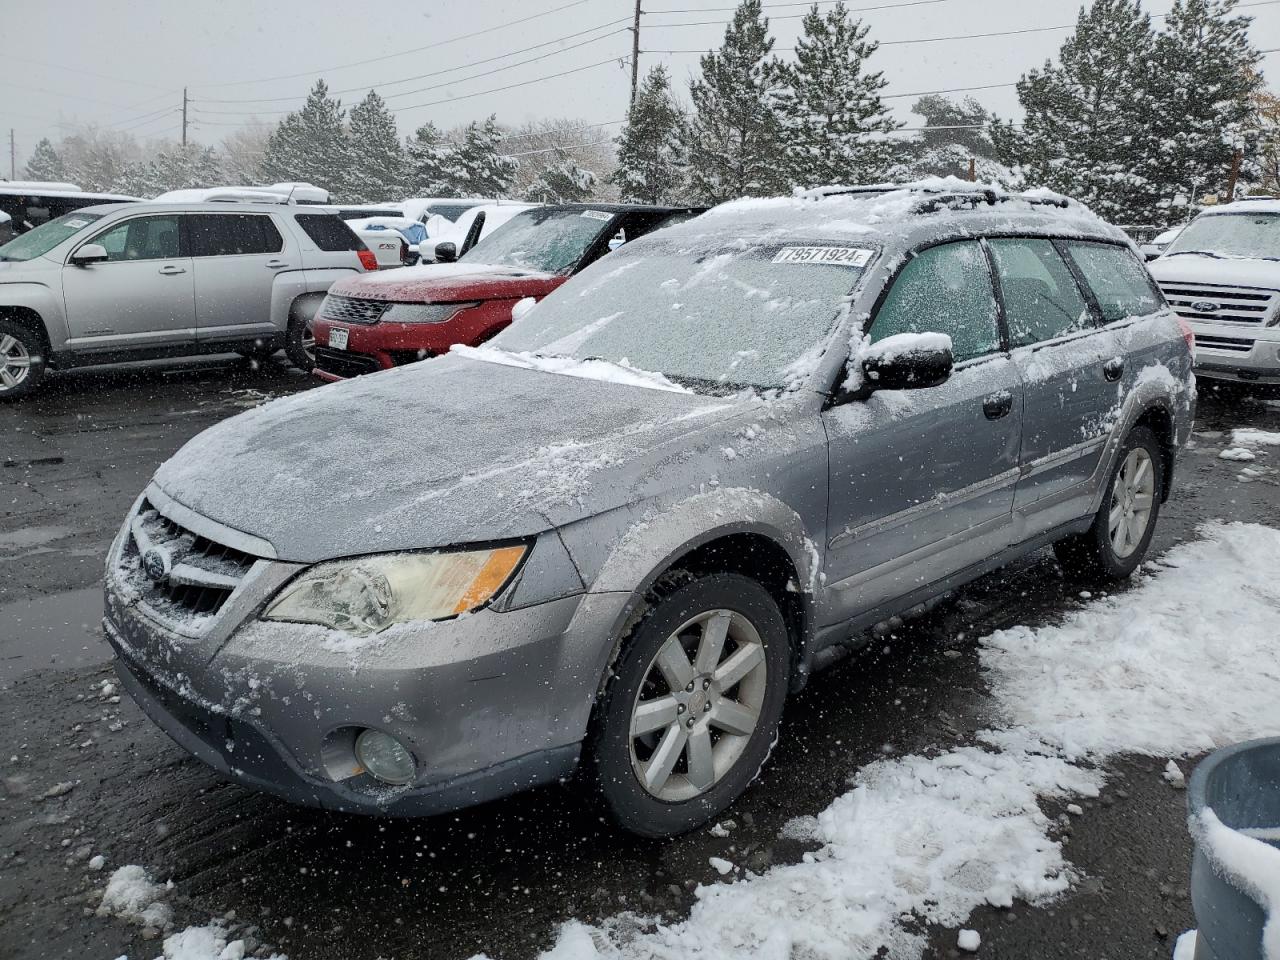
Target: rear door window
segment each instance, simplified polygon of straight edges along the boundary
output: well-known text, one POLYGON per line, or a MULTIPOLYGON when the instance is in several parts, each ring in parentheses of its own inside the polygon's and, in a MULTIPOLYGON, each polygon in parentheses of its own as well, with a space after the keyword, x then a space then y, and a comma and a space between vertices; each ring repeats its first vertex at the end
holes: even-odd
POLYGON ((1052 339, 1087 328, 1091 323, 1090 310, 1070 270, 1049 239, 1018 238, 1014 239, 991 239, 989 243, 995 262, 1009 330, 1011 347, 1023 346, 1052 339))
POLYGON ((283 239, 269 217, 261 214, 188 214, 187 220, 193 257, 228 256, 277 253, 283 249, 283 239))
POLYGON ((364 248, 363 243, 344 221, 334 214, 297 214, 294 219, 319 250, 327 252, 356 251, 364 248))
POLYGON ((105 248, 109 262, 119 262, 141 260, 172 259, 180 256, 180 238, 177 214, 137 217, 126 220, 106 230, 91 240, 105 248))
POLYGON ((917 253, 900 272, 871 325, 870 338, 874 342, 896 334, 934 332, 947 334, 952 338, 954 362, 958 363, 1000 350, 1001 344, 996 301, 986 257, 977 241, 964 241, 932 247, 917 253))
POLYGON ((1153 313, 1161 307, 1161 300, 1145 267, 1128 248, 1104 243, 1071 241, 1067 243, 1068 251, 1097 300, 1104 321, 1109 323, 1133 316, 1143 316, 1153 313))

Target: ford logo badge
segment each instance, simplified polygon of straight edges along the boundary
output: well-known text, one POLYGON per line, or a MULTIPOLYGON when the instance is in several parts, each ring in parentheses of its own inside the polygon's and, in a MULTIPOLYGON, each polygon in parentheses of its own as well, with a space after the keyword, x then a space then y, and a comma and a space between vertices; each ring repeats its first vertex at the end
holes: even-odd
POLYGON ((158 547, 154 547, 147 550, 142 558, 141 563, 143 571, 150 580, 159 582, 166 579, 171 572, 172 562, 168 552, 158 547))
POLYGON ((1198 313, 1216 313, 1220 308, 1219 304, 1209 301, 1202 300, 1191 303, 1192 310, 1198 313))

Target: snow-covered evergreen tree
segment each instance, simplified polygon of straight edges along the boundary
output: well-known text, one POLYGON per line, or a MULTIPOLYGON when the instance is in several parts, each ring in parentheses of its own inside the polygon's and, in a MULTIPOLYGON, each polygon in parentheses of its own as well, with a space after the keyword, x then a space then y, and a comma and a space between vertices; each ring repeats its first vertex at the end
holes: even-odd
POLYGON ((792 184, 807 187, 838 183, 854 184, 883 181, 894 149, 885 136, 900 127, 879 95, 887 85, 882 73, 867 70, 867 60, 878 50, 878 43, 867 39, 870 27, 852 19, 841 1, 823 16, 815 4, 805 16, 793 63, 774 60, 769 69, 774 107, 780 128, 785 172, 792 184))
POLYGON ((148 162, 135 165, 129 170, 128 177, 137 179, 127 192, 150 197, 170 190, 201 187, 217 186, 223 179, 220 158, 215 149, 192 143, 185 146, 175 144, 159 152, 148 162))
POLYGON ((43 138, 36 145, 24 168, 24 177, 29 180, 48 181, 64 181, 66 177, 66 172, 61 158, 48 138, 43 138))
POLYGON ((1079 13, 1075 32, 1062 46, 1058 62, 1024 74, 1016 88, 1026 115, 1022 131, 1000 123, 992 132, 1004 162, 1024 168, 1029 185, 1046 186, 1080 200, 1112 222, 1133 224, 1158 222, 1161 184, 1159 109, 1155 99, 1155 37, 1149 18, 1137 0, 1097 0, 1079 13))
POLYGON ((685 117, 671 93, 669 76, 664 66, 654 65, 643 80, 629 112, 627 122, 617 139, 617 166, 610 180, 619 188, 623 201, 656 204, 669 203, 682 197, 684 187, 684 168, 681 160, 680 139, 685 117))
POLYGON ((350 110, 348 131, 353 162, 344 183, 344 194, 350 199, 362 202, 381 202, 402 197, 405 190, 406 160, 394 119, 385 102, 374 89, 350 110))
POLYGON ((1251 100, 1261 83, 1255 69, 1260 57, 1248 40, 1249 18, 1235 14, 1237 0, 1176 0, 1155 45, 1158 68, 1156 75, 1161 154, 1160 161, 1166 176, 1161 200, 1168 209, 1162 222, 1177 222, 1185 219, 1202 194, 1220 192, 1226 185, 1235 148, 1245 149, 1253 138, 1251 100))
POLYGON ((579 166, 565 151, 558 151, 555 163, 543 170, 527 194, 528 201, 547 203, 572 203, 584 201, 591 197, 598 180, 596 173, 579 166))
POLYGON ((920 131, 919 141, 927 149, 958 145, 968 150, 975 158, 995 159, 996 153, 987 129, 992 121, 991 114, 971 96, 958 101, 942 95, 930 94, 917 99, 911 110, 922 118, 927 129, 920 131))
POLYGON ((416 130, 406 142, 405 149, 407 168, 407 193, 418 196, 440 196, 447 195, 454 189, 448 171, 449 149, 444 145, 442 133, 433 123, 427 122, 416 130))
POLYGON ((504 136, 492 114, 483 124, 474 122, 465 127, 461 142, 449 150, 447 157, 448 173, 458 197, 504 197, 508 195, 515 171, 520 163, 517 159, 500 155, 498 147, 504 136))
POLYGON ((693 110, 682 137, 692 195, 703 201, 716 202, 748 195, 770 195, 787 186, 779 154, 778 123, 767 94, 766 60, 773 46, 759 0, 741 0, 727 29, 720 49, 701 56, 701 77, 693 82, 690 89, 693 110))
POLYGON ((339 192, 345 188, 347 173, 352 167, 350 143, 344 128, 344 112, 339 101, 329 97, 327 87, 323 80, 318 79, 301 111, 290 114, 280 123, 267 142, 262 161, 262 177, 266 182, 304 181, 339 192))

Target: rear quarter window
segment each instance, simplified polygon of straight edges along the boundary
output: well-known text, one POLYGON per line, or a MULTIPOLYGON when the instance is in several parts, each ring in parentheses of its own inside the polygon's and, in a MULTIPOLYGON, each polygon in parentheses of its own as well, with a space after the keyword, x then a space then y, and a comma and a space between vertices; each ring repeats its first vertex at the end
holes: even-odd
POLYGON ((1134 316, 1146 316, 1161 309, 1162 301, 1145 267, 1129 249, 1109 243, 1068 242, 1067 249, 1099 304, 1103 321, 1108 323, 1134 316))
POLYGON ((321 251, 329 252, 358 251, 364 249, 364 244, 345 222, 335 214, 296 214, 295 218, 298 224, 321 251))

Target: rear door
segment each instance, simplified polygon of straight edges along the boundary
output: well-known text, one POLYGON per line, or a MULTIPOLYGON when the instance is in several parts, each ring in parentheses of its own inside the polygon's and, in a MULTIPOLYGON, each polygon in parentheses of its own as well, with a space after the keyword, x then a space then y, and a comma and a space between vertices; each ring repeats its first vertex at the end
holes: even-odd
POLYGON ((196 321, 200 340, 236 339, 275 334, 271 319, 272 290, 278 274, 301 267, 297 250, 288 249, 283 233, 268 213, 219 213, 193 213, 184 215, 194 267, 196 321))
POLYGON ((1020 470, 1015 510, 1026 518, 1025 537, 1033 536, 1087 513, 1088 481, 1097 468, 1123 393, 1124 361, 1116 335, 1102 323, 1098 308, 1062 242, 1041 237, 1014 237, 989 240, 1010 337, 1013 358, 1021 374, 1025 391, 1020 470))
POLYGON ((195 340, 195 320, 192 265, 183 248, 178 214, 139 215, 118 221, 86 239, 85 243, 99 244, 106 249, 109 261, 83 266, 67 263, 62 270, 63 290, 72 348, 81 349, 126 349, 195 340))
POLYGON ((937 387, 908 391, 878 391, 865 400, 846 402, 823 413, 829 440, 828 578, 831 605, 828 622, 842 621, 988 558, 1009 544, 1021 425, 1021 388, 1018 371, 1005 351, 988 259, 978 241, 961 241, 919 250, 899 273, 875 314, 868 333, 873 342, 901 332, 941 332, 952 337, 956 368, 948 381, 937 387))

